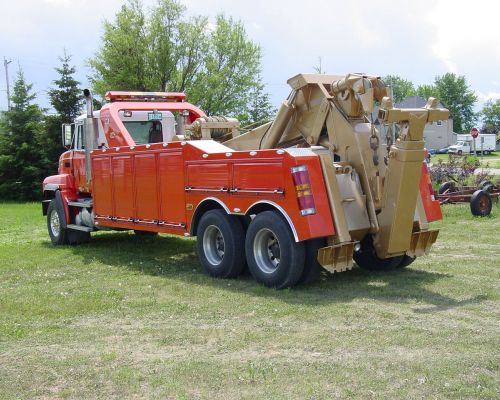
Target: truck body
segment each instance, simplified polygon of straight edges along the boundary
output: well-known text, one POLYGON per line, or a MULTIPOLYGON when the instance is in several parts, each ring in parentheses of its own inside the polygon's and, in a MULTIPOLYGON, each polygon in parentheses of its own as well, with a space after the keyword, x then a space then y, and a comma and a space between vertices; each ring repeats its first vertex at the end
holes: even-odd
MULTIPOLYGON (((448 148, 448 153, 458 155, 474 153, 474 138, 469 134, 457 134, 457 143, 453 145, 448 148)), ((479 134, 475 141, 475 147, 476 153, 489 154, 495 151, 496 147, 496 134, 479 134)))
POLYGON ((236 119, 207 116, 199 109, 186 101, 183 93, 108 92, 107 102, 98 113, 92 110, 90 95, 87 91, 87 115, 76 120, 72 135, 72 148, 61 156, 58 174, 43 181, 43 210, 53 244, 79 243, 88 240, 92 231, 101 229, 134 230, 137 234, 162 233, 197 237, 197 249, 201 264, 209 275, 219 277, 237 277, 247 265, 257 281, 271 287, 282 288, 317 279, 322 269, 339 272, 351 269, 354 262, 367 269, 388 269, 409 265, 416 257, 428 253, 439 232, 430 228, 430 223, 441 218, 439 202, 434 199, 426 164, 422 136, 425 123, 448 118, 447 110, 437 108, 433 98, 424 109, 394 109, 388 90, 379 78, 356 74, 344 76, 300 74, 288 81, 293 90, 273 121, 241 135, 236 119), (388 130, 393 123, 401 124, 403 134, 395 142, 386 131, 387 146, 379 145, 379 133, 366 117, 376 101, 380 102, 379 118, 388 130))

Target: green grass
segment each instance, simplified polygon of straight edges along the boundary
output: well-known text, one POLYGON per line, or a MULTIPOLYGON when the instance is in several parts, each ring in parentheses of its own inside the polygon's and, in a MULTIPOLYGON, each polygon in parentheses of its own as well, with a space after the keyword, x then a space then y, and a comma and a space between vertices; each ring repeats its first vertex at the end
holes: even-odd
POLYGON ((358 269, 325 278, 315 286, 279 291, 263 288, 248 277, 232 280, 215 280, 204 275, 197 263, 194 240, 167 236, 155 238, 136 237, 128 232, 95 234, 90 244, 72 247, 53 247, 49 241, 39 204, 0 204, 0 399, 39 398, 90 398, 233 399, 288 398, 307 399, 351 398, 370 399, 403 398, 464 399, 499 399, 500 331, 499 325, 500 207, 496 205, 490 218, 474 218, 466 205, 445 206, 441 232, 432 253, 403 270, 383 274, 369 273, 358 269))
MULTIPOLYGON (((481 165, 485 167, 492 168, 500 169, 500 153, 496 152, 483 156, 478 156, 481 165)), ((439 159, 446 163, 449 159, 449 154, 435 154, 431 156, 431 163, 433 164, 438 163, 439 159)))

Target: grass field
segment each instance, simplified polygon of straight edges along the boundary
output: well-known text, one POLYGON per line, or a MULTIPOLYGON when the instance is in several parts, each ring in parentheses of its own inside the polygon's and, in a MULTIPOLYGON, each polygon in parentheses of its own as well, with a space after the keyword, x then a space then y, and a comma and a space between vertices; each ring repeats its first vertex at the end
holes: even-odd
MULTIPOLYGON (((500 169, 500 153, 498 152, 491 153, 493 154, 482 156, 478 156, 480 162, 483 167, 493 168, 500 169)), ((435 154, 431 156, 431 164, 438 163, 439 159, 446 163, 449 159, 449 154, 435 154)))
POLYGON ((96 234, 88 245, 54 248, 49 241, 39 204, 0 204, 0 399, 51 398, 272 399, 388 398, 425 399, 499 399, 500 329, 499 319, 500 207, 496 205, 490 218, 473 218, 467 205, 445 206, 440 236, 430 256, 419 259, 407 269, 381 274, 366 272, 358 269, 326 278, 314 286, 278 291, 262 288, 247 276, 237 280, 215 280, 204 275, 197 262, 194 240, 167 236, 146 239, 127 232, 96 234))

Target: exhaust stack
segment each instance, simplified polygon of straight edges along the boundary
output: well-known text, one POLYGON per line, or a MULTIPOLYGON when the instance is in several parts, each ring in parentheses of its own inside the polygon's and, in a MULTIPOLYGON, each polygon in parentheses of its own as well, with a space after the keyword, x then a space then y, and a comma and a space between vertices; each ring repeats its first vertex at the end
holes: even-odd
POLYGON ((86 103, 87 117, 85 121, 84 129, 85 141, 85 154, 86 176, 86 181, 88 185, 90 185, 92 176, 91 165, 91 161, 90 152, 96 147, 97 139, 97 119, 93 115, 93 99, 91 91, 88 89, 84 89, 83 92, 85 99, 86 103))

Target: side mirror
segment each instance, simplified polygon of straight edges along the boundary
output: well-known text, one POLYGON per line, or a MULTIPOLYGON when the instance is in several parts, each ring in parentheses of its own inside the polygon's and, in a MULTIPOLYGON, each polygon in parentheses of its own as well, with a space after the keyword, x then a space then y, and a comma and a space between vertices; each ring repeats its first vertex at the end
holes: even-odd
POLYGON ((71 146, 72 140, 72 124, 63 124, 62 127, 62 142, 64 147, 68 148, 71 146))

